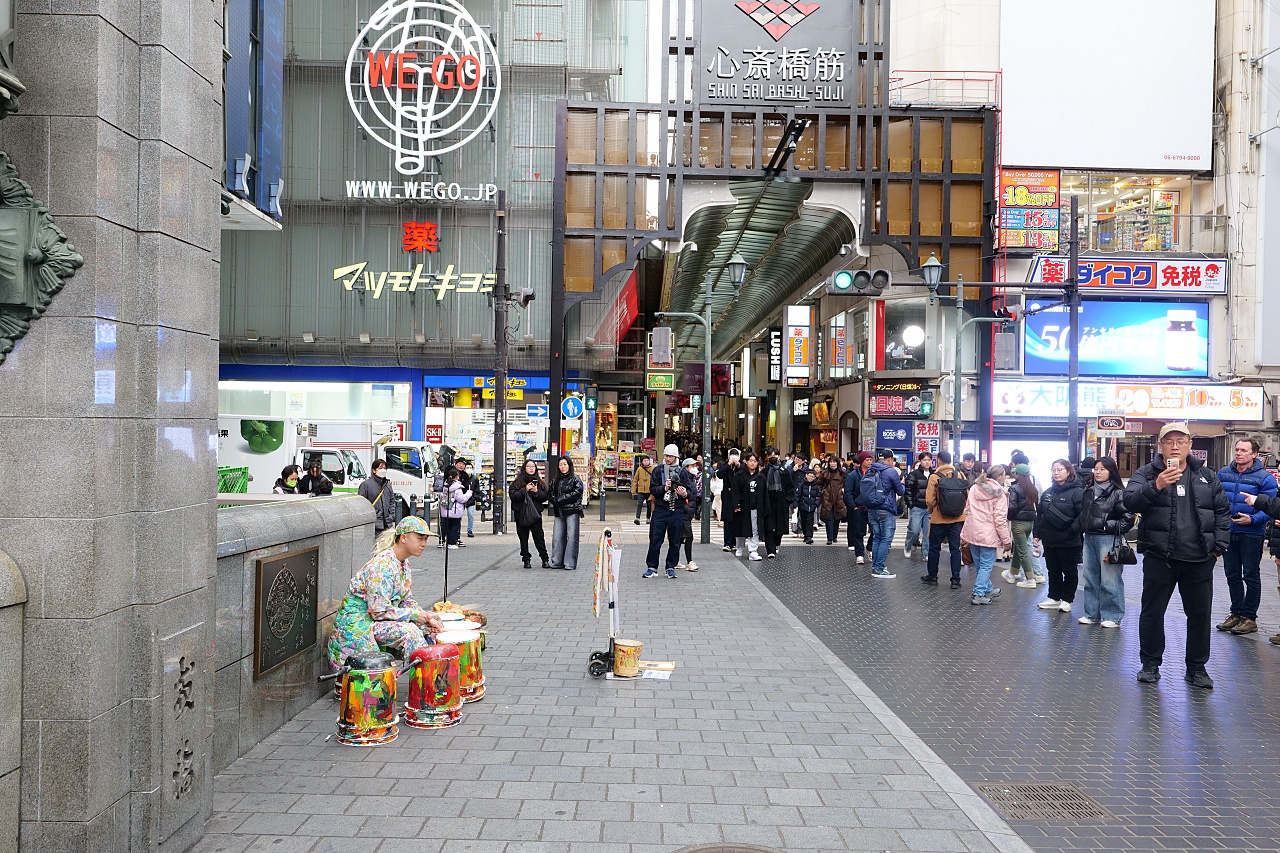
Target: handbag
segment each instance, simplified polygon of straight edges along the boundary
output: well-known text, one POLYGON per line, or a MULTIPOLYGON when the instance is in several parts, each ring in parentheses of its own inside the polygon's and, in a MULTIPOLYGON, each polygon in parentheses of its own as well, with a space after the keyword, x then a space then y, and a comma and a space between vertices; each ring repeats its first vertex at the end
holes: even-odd
POLYGON ((1117 565, 1134 565, 1138 562, 1134 551, 1118 533, 1115 537, 1112 548, 1108 552, 1105 557, 1105 562, 1117 565))
POLYGON ((974 565, 974 560, 971 552, 970 543, 962 541, 960 548, 962 565, 974 565))

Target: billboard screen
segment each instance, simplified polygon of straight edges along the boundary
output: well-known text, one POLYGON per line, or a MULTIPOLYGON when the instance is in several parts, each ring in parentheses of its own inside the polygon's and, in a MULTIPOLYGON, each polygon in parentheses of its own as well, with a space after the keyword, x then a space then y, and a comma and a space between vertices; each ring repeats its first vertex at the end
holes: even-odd
MULTIPOLYGON (((1208 377, 1208 303, 1178 303, 1165 301, 1127 302, 1082 300, 1079 320, 1079 374, 1083 376, 1118 377, 1208 377)), ((1069 312, 1067 306, 1056 306, 1037 313, 1028 313, 1025 320, 1024 353, 1024 371, 1027 375, 1062 376, 1068 374, 1069 312)), ((1027 301, 1027 312, 1034 311, 1037 306, 1051 303, 1052 298, 1027 301)))

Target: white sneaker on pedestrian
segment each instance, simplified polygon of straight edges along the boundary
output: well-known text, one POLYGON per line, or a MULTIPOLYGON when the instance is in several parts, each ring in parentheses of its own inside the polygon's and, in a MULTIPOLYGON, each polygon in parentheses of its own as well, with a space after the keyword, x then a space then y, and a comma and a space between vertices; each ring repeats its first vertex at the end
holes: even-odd
POLYGON ((856 556, 856 565, 865 565, 865 560, 863 556, 856 556))
POLYGON ((757 553, 753 551, 749 555, 749 561, 761 561, 763 558, 757 553))
POLYGON ((675 566, 676 569, 684 569, 687 567, 686 566, 682 561, 675 566))
POLYGON ((1083 616, 1078 619, 1078 623, 1084 625, 1097 625, 1098 621, 1087 616, 1083 616))
POLYGON ((1047 610, 1054 610, 1058 609, 1061 602, 1053 599, 1048 599, 1041 602, 1036 606, 1040 609, 1047 610))
POLYGON ((1061 601, 1059 604, 1059 610, 1062 612, 1070 612, 1072 608, 1072 602, 1066 601, 1061 601))
POLYGON ((447 546, 448 551, 449 550, 458 550, 459 546, 455 544, 451 544, 447 546))
POLYGON ((685 567, 687 571, 692 572, 696 572, 699 568, 695 562, 691 561, 685 567))
POLYGON ((1104 620, 1100 623, 1102 628, 1119 628, 1119 623, 1115 621, 1111 620, 1104 620))
MULTIPOLYGON (((848 546, 848 550, 851 551, 856 551, 856 547, 854 546, 848 546)), ((827 544, 835 544, 831 542, 830 542, 827 544)))
POLYGON ((1017 581, 1010 569, 1006 569, 1002 571, 1001 576, 1006 582, 1012 584, 1017 583, 1017 581))
POLYGON ((1046 584, 1048 580, 1047 576, 1038 574, 1034 576, 1034 578, 1037 584, 1046 584))
POLYGON ((742 548, 738 548, 735 552, 736 557, 740 558, 744 556, 744 551, 742 548))
POLYGON ((1030 578, 1024 578, 1015 584, 1016 587, 1026 589, 1035 589, 1038 585, 1034 579, 1030 578))
POLYGON ((906 559, 910 559, 912 556, 912 548, 908 546, 904 548, 904 555, 906 559))
POLYGON ((727 545, 722 547, 722 551, 725 552, 730 552, 734 549, 727 545))

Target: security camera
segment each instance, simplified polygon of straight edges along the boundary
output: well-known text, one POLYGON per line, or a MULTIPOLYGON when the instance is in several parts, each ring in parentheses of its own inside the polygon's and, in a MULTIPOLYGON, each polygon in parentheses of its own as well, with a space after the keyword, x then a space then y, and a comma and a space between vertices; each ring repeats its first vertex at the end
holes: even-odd
POLYGON ((521 308, 527 308, 531 302, 535 300, 536 294, 533 288, 529 287, 521 287, 515 300, 521 308))
POLYGON ((839 256, 843 257, 847 256, 848 252, 848 244, 842 244, 839 249, 839 256))

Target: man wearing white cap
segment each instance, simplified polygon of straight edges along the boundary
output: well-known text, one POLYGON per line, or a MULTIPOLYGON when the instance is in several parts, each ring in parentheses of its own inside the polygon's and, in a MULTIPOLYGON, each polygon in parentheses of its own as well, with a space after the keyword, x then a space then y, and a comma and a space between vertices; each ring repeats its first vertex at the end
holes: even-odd
POLYGON ((1194 687, 1211 690, 1214 685, 1205 668, 1210 655, 1211 615, 1213 571, 1218 557, 1226 553, 1230 545, 1230 504, 1220 481, 1212 470, 1190 455, 1190 429, 1186 423, 1177 422, 1164 425, 1158 435, 1159 452, 1154 461, 1134 472, 1125 490, 1124 505, 1129 511, 1140 514, 1138 550, 1143 553, 1143 586, 1139 619, 1140 683, 1158 683, 1165 644, 1164 616, 1175 586, 1179 590, 1187 620, 1186 663, 1185 680, 1194 687))
POLYGON ((679 561, 679 552, 683 533, 685 510, 693 490, 692 480, 679 464, 679 450, 674 444, 669 444, 663 449, 664 463, 656 468, 652 475, 650 493, 654 496, 655 508, 649 532, 650 542, 646 560, 647 569, 643 576, 646 580, 657 576, 662 543, 665 537, 669 545, 665 563, 667 579, 676 579, 675 567, 679 561))

